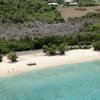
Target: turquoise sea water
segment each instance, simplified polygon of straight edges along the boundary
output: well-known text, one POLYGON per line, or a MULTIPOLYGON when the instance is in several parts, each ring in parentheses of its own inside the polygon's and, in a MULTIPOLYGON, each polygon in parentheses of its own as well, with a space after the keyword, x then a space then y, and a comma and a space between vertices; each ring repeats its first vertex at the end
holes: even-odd
POLYGON ((77 64, 67 65, 62 66, 48 69, 46 69, 39 71, 32 71, 23 73, 18 75, 6 77, 4 78, 0 78, 0 100, 100 100, 100 60, 98 61, 81 63, 77 64))

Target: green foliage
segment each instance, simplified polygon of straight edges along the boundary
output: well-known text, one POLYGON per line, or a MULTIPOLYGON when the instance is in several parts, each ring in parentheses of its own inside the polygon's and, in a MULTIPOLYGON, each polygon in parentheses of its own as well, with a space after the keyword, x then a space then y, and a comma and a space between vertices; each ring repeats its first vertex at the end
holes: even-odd
POLYGON ((95 32, 99 33, 100 31, 100 22, 97 26, 96 22, 95 24, 91 23, 86 23, 85 22, 84 27, 81 31, 88 32, 95 32))
POLYGON ((94 41, 93 48, 94 46, 94 50, 99 50, 100 52, 100 40, 95 42, 94 41))
POLYGON ((6 22, 21 23, 25 22, 26 21, 32 21, 39 20, 49 22, 57 22, 61 20, 62 20, 62 19, 59 12, 58 12, 54 9, 51 8, 53 7, 49 7, 46 2, 43 1, 45 0, 0 0, 0 21, 4 23, 6 22))
POLYGON ((56 45, 52 44, 54 45, 46 46, 48 45, 44 45, 42 49, 43 49, 44 52, 51 55, 55 55, 57 50, 56 45))
POLYGON ((99 33, 91 32, 80 32, 82 33, 66 36, 68 35, 44 35, 37 37, 36 37, 33 39, 29 37, 21 38, 18 40, 12 39, 8 40, 2 39, 0 41, 0 53, 4 54, 14 51, 23 51, 28 50, 39 49, 43 48, 44 52, 48 51, 50 46, 53 45, 53 50, 50 49, 50 51, 54 52, 52 51, 55 50, 55 46, 57 48, 56 46, 59 46, 61 44, 65 44, 73 46, 74 45, 90 45, 94 42, 100 40, 100 35, 99 33))
POLYGON ((57 45, 53 44, 49 45, 51 46, 44 45, 43 47, 43 51, 46 51, 44 52, 51 55, 55 55, 58 50, 61 55, 65 54, 66 49, 64 44, 57 45))
POLYGON ((15 62, 16 61, 18 57, 15 52, 12 52, 8 54, 7 58, 13 62, 15 62))
POLYGON ((42 48, 44 53, 48 52, 49 48, 47 45, 43 45, 43 47, 42 48))
POLYGON ((100 18, 100 12, 96 13, 90 12, 89 13, 82 17, 83 18, 91 18, 89 19, 94 18, 100 18))
POLYGON ((66 49, 64 44, 60 44, 59 48, 58 46, 58 51, 59 51, 61 55, 65 54, 65 51, 66 49))
POLYGON ((94 0, 79 0, 79 6, 95 6, 95 2, 96 3, 94 0))
POLYGON ((50 46, 48 50, 48 53, 51 55, 55 55, 56 53, 56 44, 55 46, 54 44, 50 46))
MULTIPOLYGON (((94 22, 97 21, 97 23, 99 19, 100 21, 100 12, 90 12, 85 15, 81 17, 76 17, 70 18, 69 16, 68 20, 69 22, 82 21, 82 20, 88 22, 92 22, 90 21, 94 22)), ((81 9, 80 7, 79 9, 81 9)), ((83 7, 82 9, 84 9, 83 7)), ((76 10, 77 10, 77 9, 76 8, 76 10)))
POLYGON ((2 62, 2 58, 3 58, 1 54, 0 55, 0 62, 2 62))

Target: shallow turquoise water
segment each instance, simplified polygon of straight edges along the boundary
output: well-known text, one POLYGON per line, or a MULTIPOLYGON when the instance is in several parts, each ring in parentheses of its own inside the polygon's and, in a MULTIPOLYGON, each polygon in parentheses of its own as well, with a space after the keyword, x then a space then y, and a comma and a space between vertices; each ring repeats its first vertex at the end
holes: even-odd
POLYGON ((4 78, 0 78, 0 100, 100 100, 100 61, 96 61, 94 62, 88 62, 76 64, 68 65, 47 69, 39 71, 32 71, 17 75, 4 78))

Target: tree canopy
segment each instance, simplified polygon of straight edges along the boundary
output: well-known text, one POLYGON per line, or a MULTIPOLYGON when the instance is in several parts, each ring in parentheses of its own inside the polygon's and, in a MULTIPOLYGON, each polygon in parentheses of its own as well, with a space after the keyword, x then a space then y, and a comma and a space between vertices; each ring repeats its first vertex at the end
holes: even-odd
POLYGON ((55 22, 62 20, 62 19, 59 12, 55 11, 57 10, 53 8, 48 6, 46 2, 43 0, 0 0, 0 21, 3 22, 11 22, 16 23, 28 21, 32 21, 39 20, 48 22, 52 22, 57 21, 55 22))

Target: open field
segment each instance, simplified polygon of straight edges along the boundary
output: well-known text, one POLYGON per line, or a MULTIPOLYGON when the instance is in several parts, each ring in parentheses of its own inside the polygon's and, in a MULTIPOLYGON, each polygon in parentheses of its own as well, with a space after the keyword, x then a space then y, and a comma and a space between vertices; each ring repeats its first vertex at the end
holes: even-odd
POLYGON ((76 7, 71 6, 73 7, 61 7, 57 9, 61 12, 61 14, 65 20, 70 17, 80 17, 85 15, 90 12, 97 12, 94 10, 99 9, 100 9, 100 6, 96 6, 88 7, 83 7, 87 9, 88 10, 84 11, 74 10, 78 7, 74 6, 76 7))

